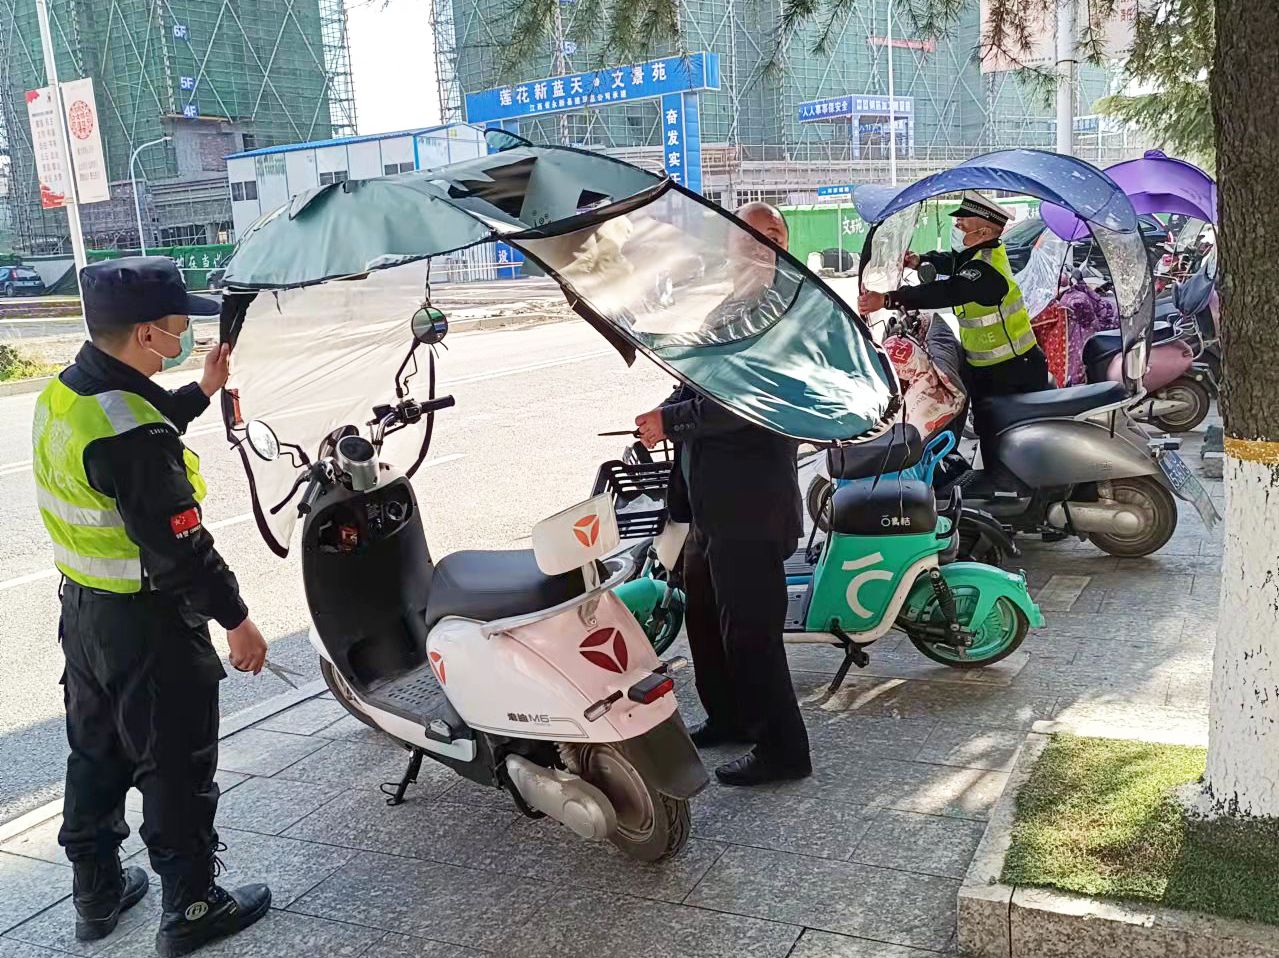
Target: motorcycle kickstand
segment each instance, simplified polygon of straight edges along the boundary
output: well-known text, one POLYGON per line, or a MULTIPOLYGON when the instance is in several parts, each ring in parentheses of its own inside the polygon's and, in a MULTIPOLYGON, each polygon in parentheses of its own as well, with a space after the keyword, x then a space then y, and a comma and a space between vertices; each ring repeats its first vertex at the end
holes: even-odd
POLYGON ((393 807, 403 804, 405 796, 409 786, 416 783, 417 779, 425 753, 422 749, 413 748, 405 774, 399 783, 386 783, 381 786, 381 791, 389 796, 386 800, 387 805, 393 807))
POLYGON ((828 688, 828 694, 834 694, 842 685, 852 665, 856 664, 860 668, 866 668, 869 663, 869 656, 865 650, 868 644, 862 644, 855 641, 841 628, 836 624, 831 627, 831 634, 835 636, 844 652, 844 658, 828 688))

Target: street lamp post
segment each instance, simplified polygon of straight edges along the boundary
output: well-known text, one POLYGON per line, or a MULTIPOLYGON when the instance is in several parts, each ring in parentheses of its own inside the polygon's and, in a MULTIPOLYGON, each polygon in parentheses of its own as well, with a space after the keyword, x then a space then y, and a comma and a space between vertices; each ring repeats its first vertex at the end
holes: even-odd
POLYGON ((167 135, 142 144, 133 151, 130 160, 130 174, 138 229, 140 254, 145 257, 146 250, 144 230, 138 186, 135 169, 136 160, 141 151, 148 147, 170 141, 171 137, 167 135))
POLYGON ((893 0, 887 0, 886 4, 887 10, 887 81, 889 104, 888 115, 889 119, 890 147, 889 155, 890 185, 897 186, 897 151, 895 93, 894 62, 893 50, 894 46, 893 27, 893 0))

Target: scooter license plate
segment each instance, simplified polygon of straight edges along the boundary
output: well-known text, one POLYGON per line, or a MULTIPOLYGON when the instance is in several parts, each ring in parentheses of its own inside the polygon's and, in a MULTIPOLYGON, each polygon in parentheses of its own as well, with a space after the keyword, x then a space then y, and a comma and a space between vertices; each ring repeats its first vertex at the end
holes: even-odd
POLYGON ((1212 529, 1221 518, 1206 489, 1185 463, 1178 453, 1166 449, 1158 458, 1158 462, 1174 492, 1178 497, 1194 505, 1206 527, 1212 529))

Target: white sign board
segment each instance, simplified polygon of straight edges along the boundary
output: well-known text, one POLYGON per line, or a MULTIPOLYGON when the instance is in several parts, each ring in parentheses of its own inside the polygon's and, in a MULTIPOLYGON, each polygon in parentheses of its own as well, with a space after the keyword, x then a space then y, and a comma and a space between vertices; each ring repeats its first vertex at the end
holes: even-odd
POLYGON ((62 83, 63 99, 79 202, 85 204, 107 201, 111 198, 92 79, 84 78, 62 83))
POLYGON ((68 173, 64 165, 59 143, 57 126, 59 119, 50 88, 45 87, 25 92, 32 135, 33 148, 40 188, 42 209, 50 209, 64 207, 70 185, 68 173))

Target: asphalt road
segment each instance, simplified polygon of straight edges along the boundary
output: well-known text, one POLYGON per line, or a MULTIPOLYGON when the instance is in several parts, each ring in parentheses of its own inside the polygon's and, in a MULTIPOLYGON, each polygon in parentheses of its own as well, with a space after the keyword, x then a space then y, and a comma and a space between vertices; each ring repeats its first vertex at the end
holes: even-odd
MULTIPOLYGON (((628 426, 636 413, 651 408, 669 392, 670 379, 641 357, 630 370, 585 323, 569 322, 498 331, 454 334, 440 360, 440 390, 455 394, 458 406, 440 415, 430 458, 415 480, 434 556, 463 548, 523 547, 534 523, 588 495, 599 461, 618 455, 624 441, 596 433, 628 426)), ((30 426, 35 394, 0 398, 0 664, 0 823, 60 795, 65 758, 60 653, 57 643, 58 581, 52 572, 51 550, 37 513, 30 463, 30 426)), ((200 456, 210 488, 204 515, 222 553, 237 574, 250 612, 268 640, 272 660, 302 673, 304 682, 320 677, 316 658, 304 636, 308 625, 297 556, 282 561, 268 551, 249 516, 248 486, 237 458, 232 457, 215 412, 194 423, 187 442, 200 456)), ((221 687, 224 716, 287 689, 267 672, 255 678, 232 672, 221 687)), ((171 388, 193 377, 187 372, 162 379, 171 388)), ((225 655, 224 638, 215 626, 215 641, 225 655)))

